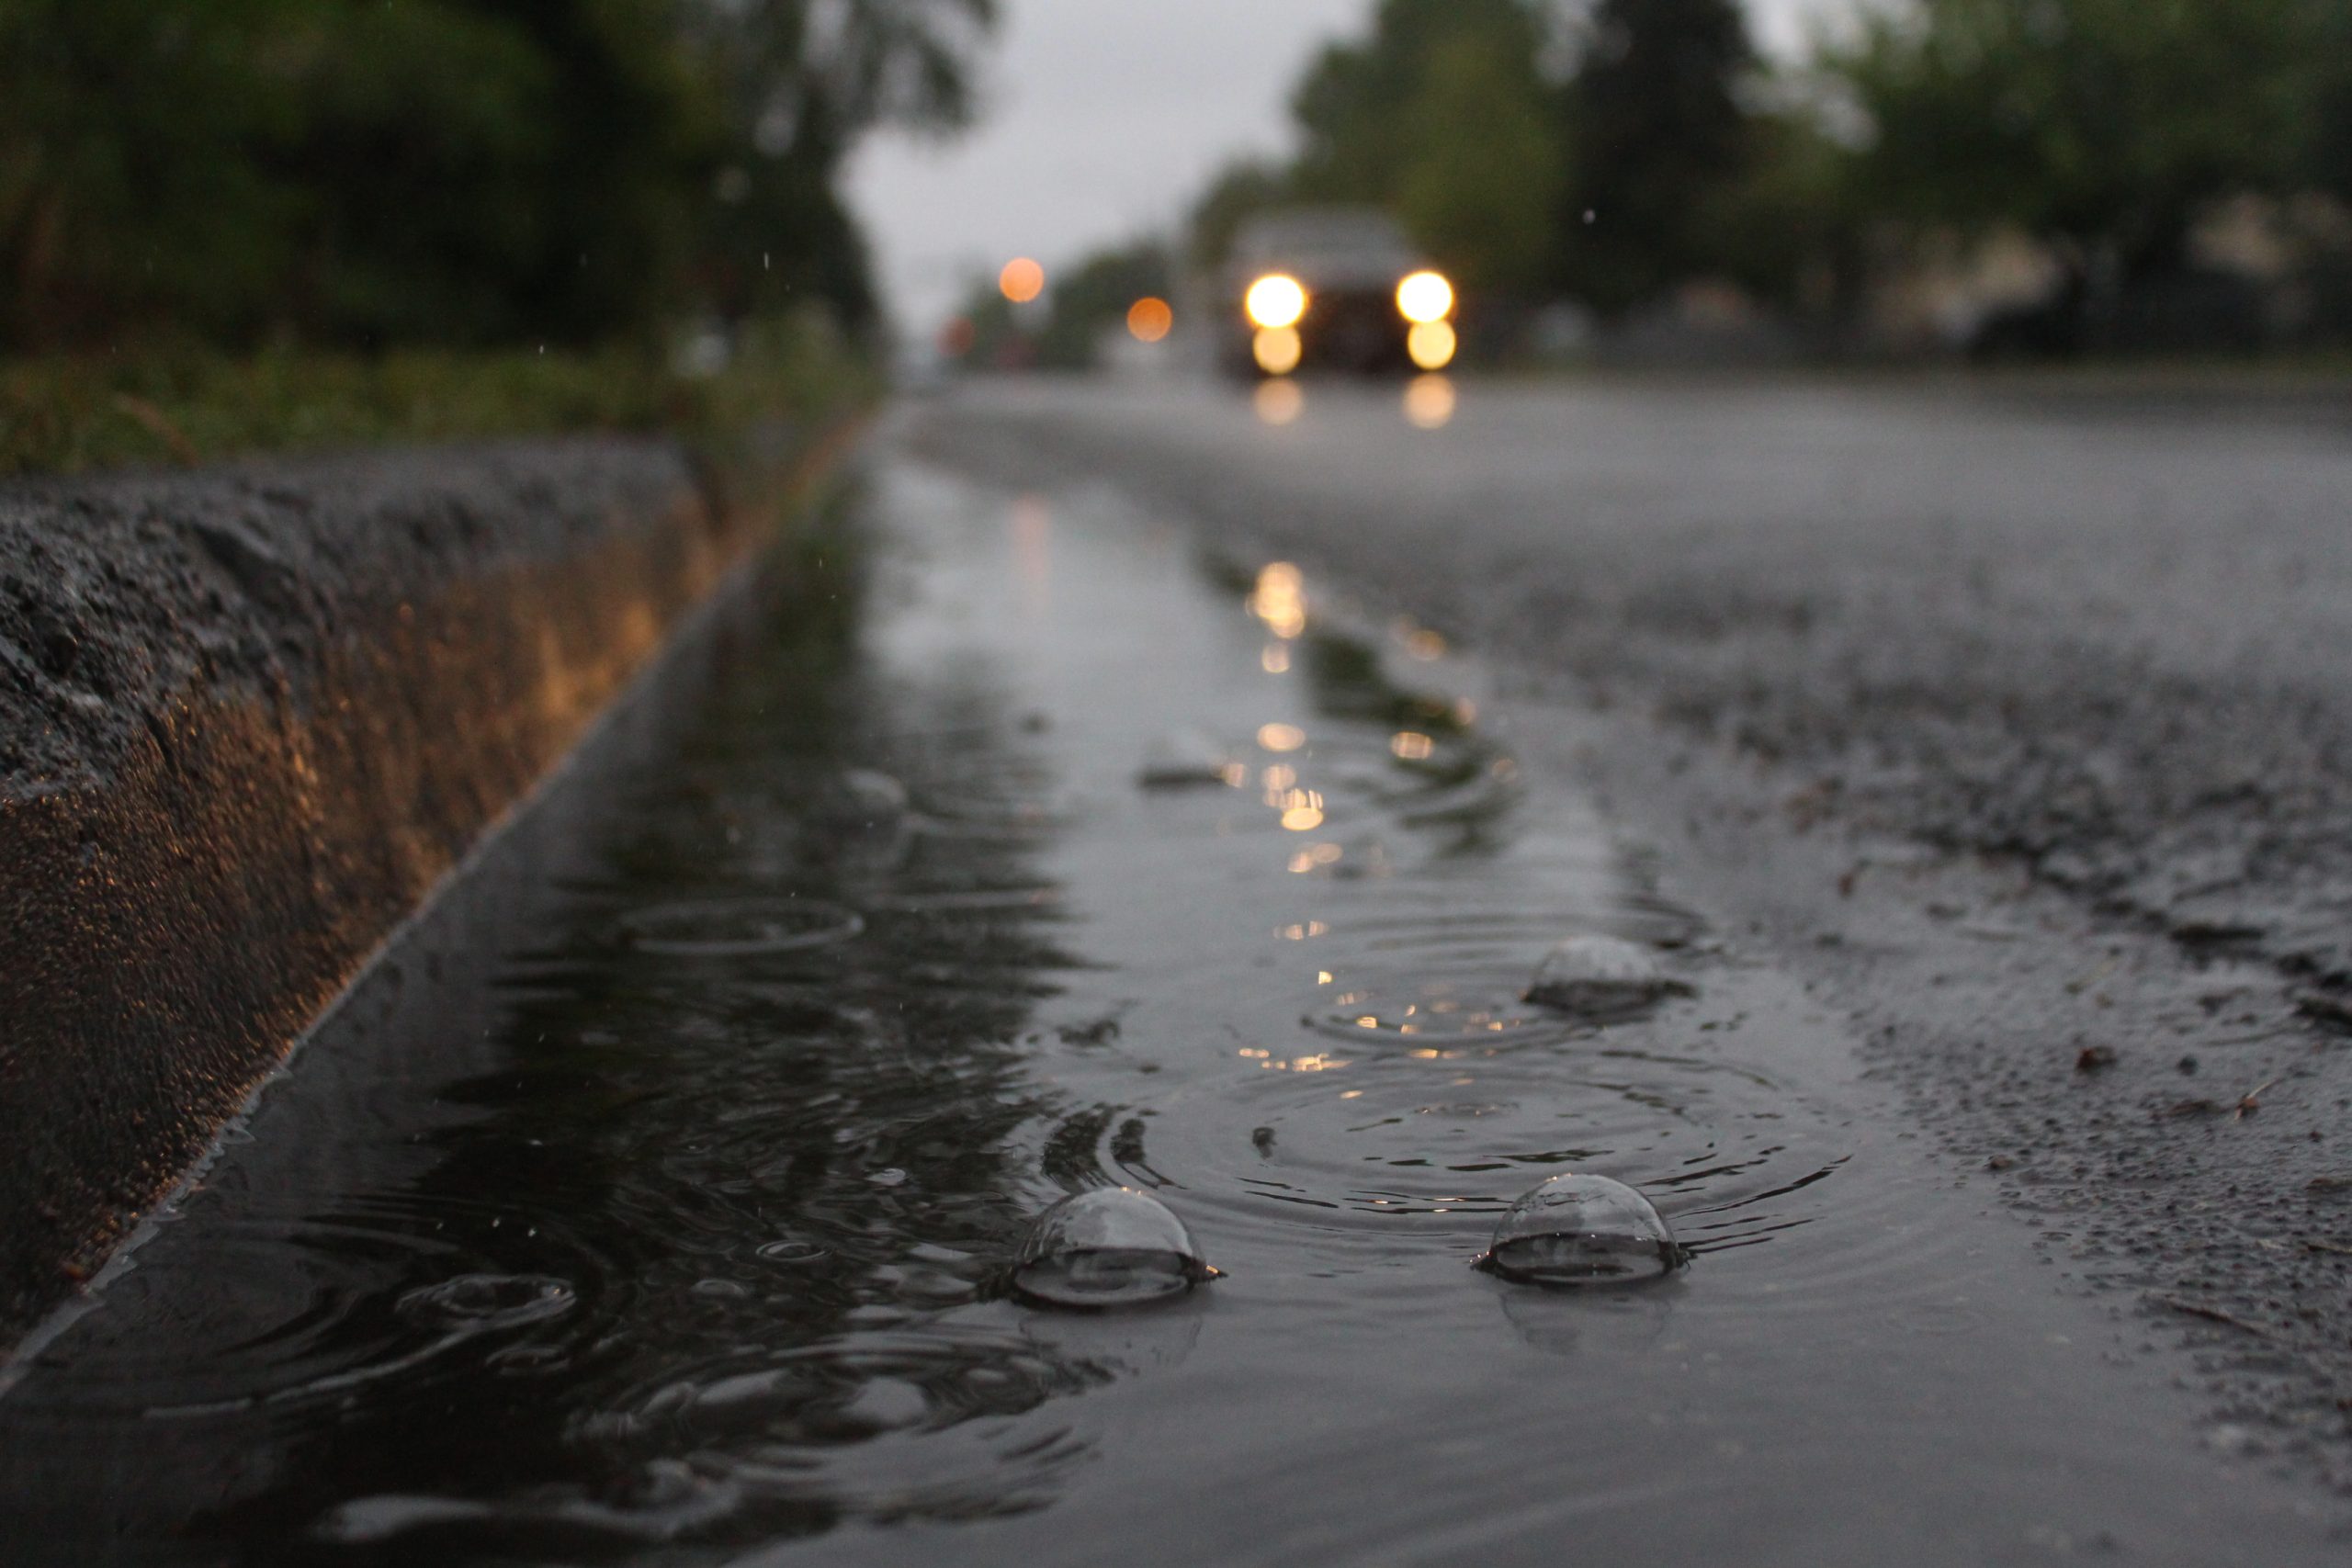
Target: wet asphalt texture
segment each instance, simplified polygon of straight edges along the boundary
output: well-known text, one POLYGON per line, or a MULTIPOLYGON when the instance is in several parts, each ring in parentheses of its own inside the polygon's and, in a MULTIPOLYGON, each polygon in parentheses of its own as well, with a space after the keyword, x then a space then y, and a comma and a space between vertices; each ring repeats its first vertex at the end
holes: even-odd
POLYGON ((1378 614, 1406 614, 1485 653, 1507 673, 1522 749, 1555 735, 1632 839, 1658 848, 1669 879, 1858 1021, 1873 1072, 1895 1081, 1954 1176, 2035 1228, 2043 1261, 2165 1351, 2184 1348, 2210 1447, 2352 1495, 2352 394, 2211 389, 2122 378, 1984 381, 1644 379, 1464 384, 1442 430, 1408 423, 1393 386, 1310 383, 1296 419, 1271 424, 1231 387, 1033 382, 954 388, 914 412, 915 449, 1007 484, 1115 486, 1243 558, 1287 556, 1378 614))

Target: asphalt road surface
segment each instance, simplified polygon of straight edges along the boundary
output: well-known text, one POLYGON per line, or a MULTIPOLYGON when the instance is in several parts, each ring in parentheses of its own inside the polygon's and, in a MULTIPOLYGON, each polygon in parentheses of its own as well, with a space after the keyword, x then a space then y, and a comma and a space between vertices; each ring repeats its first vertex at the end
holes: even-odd
POLYGON ((2066 382, 1648 380, 1463 385, 1415 423, 1397 387, 1310 384, 1295 410, 1214 386, 1035 381, 951 389, 912 412, 906 439, 922 455, 1023 490, 1111 486, 1241 559, 1294 558, 1315 584, 1471 646, 1505 671, 1522 747, 1544 745, 1548 716, 1628 838, 1655 848, 1674 879, 1850 1015, 1951 1175, 2038 1229, 2045 1259, 2191 1371, 2204 1442, 2240 1461, 2352 1496, 2352 397, 2066 382))

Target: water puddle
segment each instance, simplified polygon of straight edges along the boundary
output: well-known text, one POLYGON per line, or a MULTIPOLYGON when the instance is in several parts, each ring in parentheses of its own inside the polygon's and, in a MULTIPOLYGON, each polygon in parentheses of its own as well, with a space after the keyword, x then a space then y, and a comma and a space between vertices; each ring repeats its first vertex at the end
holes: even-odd
POLYGON ((2259 1488, 2229 1496, 2101 1350, 2120 1337, 2033 1279, 2024 1247, 1864 1115, 1847 1043, 1786 979, 1746 961, 1612 844, 1587 802, 1515 753, 1469 667, 1415 627, 1351 632, 1293 568, 1229 580, 1201 571, 1183 538, 1100 497, 1008 498, 890 461, 826 550, 837 565, 724 688, 680 756, 631 777, 537 918, 500 935, 480 1006, 327 1033, 95 1311, 47 1347, 0 1411, 12 1519, 70 1557, 133 1542, 161 1560, 1160 1562, 1555 1561, 1563 1541, 1630 1560, 1973 1562, 2108 1540, 2154 1561, 2210 1561, 2245 1522, 2287 1517, 2259 1488), (1521 1201, 1563 1171, 1599 1180, 1521 1201), (1638 1288, 1544 1288, 1642 1275, 1638 1288))

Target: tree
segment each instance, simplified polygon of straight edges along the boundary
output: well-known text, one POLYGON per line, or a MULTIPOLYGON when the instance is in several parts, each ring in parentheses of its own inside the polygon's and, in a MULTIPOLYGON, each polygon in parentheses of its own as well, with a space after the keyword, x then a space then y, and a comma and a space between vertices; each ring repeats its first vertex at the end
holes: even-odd
POLYGON ((725 88, 729 129, 728 157, 715 182, 702 269, 719 310, 735 317, 810 295, 827 301, 853 326, 869 324, 876 313, 864 240, 838 192, 842 165, 860 139, 885 126, 940 136, 965 128, 978 110, 972 63, 997 18, 997 0, 697 0, 697 26, 725 88))
POLYGON ((46 347, 81 338, 122 317, 181 316, 197 331, 224 331, 250 317, 251 303, 277 273, 293 212, 286 192, 249 159, 224 153, 285 134, 294 117, 288 93, 251 71, 245 45, 256 28, 283 18, 281 0, 231 0, 177 10, 170 27, 149 0, 0 0, 0 343, 46 347))
POLYGON ((1288 183, 1295 196, 1312 200, 1376 205, 1393 212, 1434 259, 1475 287, 1518 290, 1537 285, 1545 269, 1562 162, 1539 66, 1547 35, 1546 8, 1533 0, 1382 0, 1366 39, 1329 46, 1303 76, 1292 102, 1303 145, 1288 183))
POLYGON ((1477 40, 1490 58, 1522 63, 1531 79, 1543 39, 1540 8, 1531 0, 1380 0, 1368 38, 1328 46, 1304 74, 1292 97, 1292 112, 1302 136, 1293 180, 1300 191, 1317 199, 1386 205, 1393 201, 1403 171, 1416 152, 1417 127, 1408 122, 1408 108, 1423 94, 1436 62, 1464 40, 1477 40))
POLYGON ((1408 150, 1396 179, 1395 209, 1413 239, 1464 286, 1487 293, 1527 294, 1543 287, 1549 268, 1565 161, 1544 86, 1529 54, 1496 36, 1467 33, 1444 40, 1427 63, 1423 80, 1401 121, 1408 132, 1408 150))
POLYGON ((995 13, 992 0, 0 0, 0 349, 86 348, 169 333, 238 347, 274 338, 366 348, 416 343, 571 343, 655 333, 690 309, 743 315, 812 295, 854 323, 875 312, 864 244, 838 191, 842 163, 858 140, 884 124, 950 130, 973 112, 972 62, 995 13))
POLYGON ((1295 187, 1290 169, 1254 160, 1239 160, 1222 168, 1193 205, 1187 225, 1192 264, 1205 272, 1213 272, 1225 265, 1238 233, 1253 215, 1294 198, 1295 187))
POLYGON ((2321 73, 2345 70, 2328 40, 2331 0, 1917 0, 1904 12, 1876 16, 1855 46, 1829 57, 1870 122, 1872 137, 1861 170, 1871 205, 1892 215, 1968 232, 2007 223, 2050 242, 2079 268, 2104 259, 2126 282, 2163 275, 2182 265, 2188 235, 2201 209, 2224 195, 2290 188, 2305 171, 2321 73))
POLYGON ((400 6, 303 6, 286 28, 256 41, 257 55, 301 62, 291 74, 300 130, 260 156, 301 211, 278 324, 311 339, 371 346, 407 341, 581 343, 650 331, 678 304, 698 191, 709 180, 720 126, 710 94, 682 51, 664 6, 650 0, 404 0, 400 6))
POLYGON ((1755 67, 1755 55, 1736 0, 1600 0, 1586 25, 1580 60, 1563 96, 1564 134, 1575 164, 1560 210, 1562 284, 1606 313, 1618 313, 1655 298, 1689 276, 1722 269, 1732 250, 1713 218, 1747 171, 1753 148, 1750 120, 1737 96, 1742 78, 1755 67))
POLYGON ((1036 343, 1036 363, 1053 368, 1085 368, 1094 364, 1099 337, 1123 323, 1132 304, 1148 295, 1166 299, 1172 287, 1168 254, 1159 243, 1147 241, 1097 252, 1056 277, 1050 295, 1050 312, 1036 343))

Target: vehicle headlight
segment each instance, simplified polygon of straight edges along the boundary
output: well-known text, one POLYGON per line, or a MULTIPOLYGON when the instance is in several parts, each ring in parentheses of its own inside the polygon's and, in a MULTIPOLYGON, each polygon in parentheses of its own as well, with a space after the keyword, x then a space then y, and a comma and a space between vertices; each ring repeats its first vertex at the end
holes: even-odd
POLYGON ((1251 322, 1261 329, 1278 330, 1293 327, 1305 316, 1309 296, 1298 280, 1287 275, 1276 273, 1259 277, 1249 288, 1244 300, 1245 310, 1251 322))
POLYGON ((1396 290, 1396 302, 1400 314, 1411 323, 1429 323, 1443 321, 1453 310, 1455 296, 1452 284, 1441 274, 1432 270, 1421 270, 1408 275, 1400 281, 1396 290))

